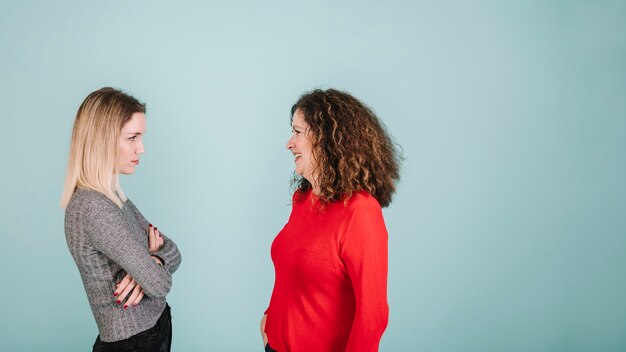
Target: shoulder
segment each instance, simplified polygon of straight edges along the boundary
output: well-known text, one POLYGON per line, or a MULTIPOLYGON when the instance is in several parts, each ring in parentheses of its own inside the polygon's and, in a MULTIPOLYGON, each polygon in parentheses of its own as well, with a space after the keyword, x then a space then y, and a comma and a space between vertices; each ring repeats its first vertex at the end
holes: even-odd
POLYGON ((66 213, 101 214, 119 211, 119 207, 103 194, 95 190, 83 188, 79 188, 74 192, 66 209, 66 213))
POLYGON ((374 211, 379 212, 381 211, 381 207, 379 203, 374 196, 365 191, 360 191, 355 193, 348 199, 346 204, 347 208, 353 211, 374 211))
POLYGON ((342 244, 348 246, 361 246, 367 243, 380 243, 380 241, 386 241, 388 237, 381 206, 373 196, 366 192, 362 191, 353 194, 347 201, 347 204, 340 202, 345 212, 338 214, 345 224, 345 228, 342 240, 342 244))
POLYGON ((336 201, 330 204, 327 209, 328 212, 336 215, 346 220, 357 218, 378 217, 382 217, 382 208, 376 199, 368 193, 364 191, 354 192, 349 198, 336 201))

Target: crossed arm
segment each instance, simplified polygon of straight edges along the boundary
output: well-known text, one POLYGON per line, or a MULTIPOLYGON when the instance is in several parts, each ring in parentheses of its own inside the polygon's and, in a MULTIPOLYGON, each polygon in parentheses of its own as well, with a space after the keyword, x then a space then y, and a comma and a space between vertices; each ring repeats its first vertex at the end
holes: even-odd
MULTIPOLYGON (((126 274, 124 278, 120 282, 116 283, 116 288, 114 292, 114 296, 117 297, 117 304, 124 304, 124 308, 128 308, 130 306, 136 306, 141 301, 144 296, 144 291, 137 282, 130 274, 126 274)), ((150 224, 147 230, 147 233, 149 244, 148 250, 154 260, 157 264, 162 266, 163 264, 162 260, 153 254, 157 253, 163 247, 163 236, 158 231, 158 229, 150 224)))
POLYGON ((148 249, 143 239, 139 238, 129 225, 127 216, 111 202, 104 201, 89 210, 87 225, 92 243, 99 251, 118 264, 126 271, 127 275, 118 283, 113 293, 117 298, 118 305, 124 302, 124 308, 138 304, 145 295, 153 297, 165 297, 171 288, 171 274, 176 271, 182 259, 175 243, 159 232, 157 228, 152 227, 129 199, 124 206, 129 207, 140 226, 145 229, 148 240, 148 249))

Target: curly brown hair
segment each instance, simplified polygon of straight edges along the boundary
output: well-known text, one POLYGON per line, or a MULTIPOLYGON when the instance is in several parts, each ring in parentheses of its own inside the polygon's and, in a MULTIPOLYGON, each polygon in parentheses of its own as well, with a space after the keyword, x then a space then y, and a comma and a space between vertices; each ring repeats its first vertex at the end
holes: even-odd
MULTIPOLYGON (((319 198, 322 205, 343 199, 347 200, 356 192, 363 190, 374 196, 381 206, 385 207, 390 204, 400 176, 400 155, 395 144, 384 125, 370 108, 348 93, 333 89, 322 90, 316 89, 301 96, 291 109, 291 122, 297 110, 301 111, 311 134, 312 152, 316 163, 314 172, 319 188, 319 198)), ((307 191, 312 188, 311 183, 303 177, 295 175, 292 184, 300 196, 295 199, 301 201, 307 191)))

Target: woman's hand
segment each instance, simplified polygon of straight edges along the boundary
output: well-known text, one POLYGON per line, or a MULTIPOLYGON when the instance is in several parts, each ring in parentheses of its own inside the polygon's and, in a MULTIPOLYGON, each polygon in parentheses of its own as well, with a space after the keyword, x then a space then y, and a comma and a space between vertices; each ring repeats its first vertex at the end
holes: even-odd
POLYGON ((162 261, 159 257, 153 256, 151 256, 154 261, 155 261, 157 265, 163 266, 163 262, 162 261))
POLYGON ((156 227, 153 227, 151 223, 148 228, 149 252, 150 254, 154 254, 158 252, 161 248, 163 245, 163 238, 156 227))
POLYGON ((260 324, 260 329, 264 347, 267 345, 268 341, 267 335, 265 332, 265 327, 267 316, 267 314, 264 314, 262 318, 260 324))
POLYGON ((123 301, 125 309, 132 305, 132 306, 136 306, 140 302, 144 296, 144 292, 140 285, 129 275, 131 274, 126 274, 126 276, 118 283, 113 295, 117 297, 116 303, 120 305, 123 301))

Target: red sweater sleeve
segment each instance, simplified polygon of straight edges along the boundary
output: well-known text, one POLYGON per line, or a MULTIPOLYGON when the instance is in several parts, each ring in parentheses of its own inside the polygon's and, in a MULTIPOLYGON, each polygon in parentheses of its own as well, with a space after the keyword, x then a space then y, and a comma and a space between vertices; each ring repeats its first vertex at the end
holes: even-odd
POLYGON ((387 283, 388 253, 388 236, 384 222, 381 209, 377 204, 367 204, 354 209, 342 243, 340 255, 346 266, 354 289, 356 308, 354 320, 345 352, 373 352, 378 350, 380 340, 388 322, 387 283))

